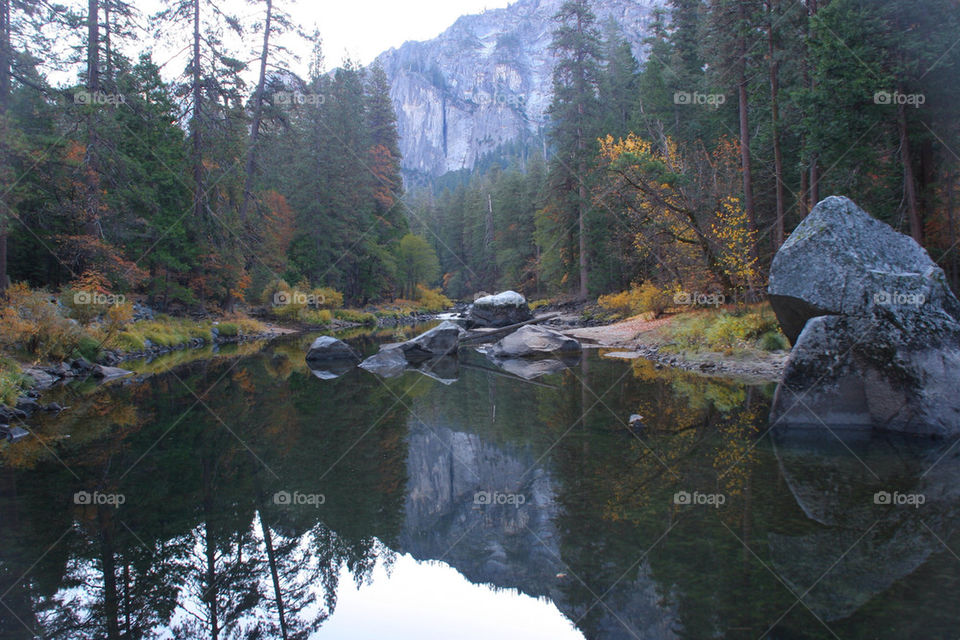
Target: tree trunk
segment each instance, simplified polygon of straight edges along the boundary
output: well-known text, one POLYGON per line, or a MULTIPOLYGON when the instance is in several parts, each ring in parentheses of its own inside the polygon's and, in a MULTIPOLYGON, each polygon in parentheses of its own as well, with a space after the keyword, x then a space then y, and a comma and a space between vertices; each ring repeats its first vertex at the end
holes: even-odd
POLYGON ((203 218, 203 182, 201 117, 202 113, 201 62, 200 13, 200 0, 193 0, 193 8, 194 12, 193 21, 192 90, 194 104, 191 122, 191 127, 193 135, 192 146, 192 164, 194 187, 193 208, 194 222, 199 223, 203 218))
POLYGON ((798 203, 800 210, 801 218, 805 218, 809 212, 808 199, 808 178, 809 174, 807 170, 801 168, 800 175, 800 191, 798 203))
POLYGON ((245 180, 243 198, 240 214, 241 224, 246 221, 252 194, 254 174, 256 163, 256 150, 262 119, 263 96, 265 85, 266 70, 269 56, 269 42, 271 30, 273 0, 266 0, 266 14, 263 43, 260 59, 260 66, 258 82, 255 92, 252 120, 245 169, 245 180))
POLYGON ((287 640, 288 636, 282 592, 272 539, 272 533, 269 527, 265 522, 262 512, 258 512, 271 575, 274 591, 276 604, 278 611, 278 616, 282 640, 287 640))
POLYGON ((769 8, 768 37, 769 74, 771 97, 772 139, 774 155, 774 168, 776 187, 776 218, 774 236, 774 248, 775 252, 783 244, 785 237, 785 215, 782 153, 781 148, 779 126, 779 63, 776 58, 773 28, 775 20, 776 11, 775 0, 770 0, 769 8))
MULTIPOLYGON (((6 132, 7 126, 6 118, 10 97, 11 49, 11 13, 10 0, 0 0, 0 140, 7 140, 6 132)), ((4 144, 0 149, 0 197, 0 295, 7 289, 7 244, 8 230, 7 221, 9 208, 7 180, 7 170, 8 160, 4 144)))
POLYGON ((903 178, 904 190, 910 234, 916 242, 922 244, 923 238, 923 227, 919 212, 917 199, 916 186, 912 163, 909 137, 906 118, 905 105, 899 103, 897 111, 897 121, 899 136, 901 160, 903 167, 903 178))
POLYGON ((102 511, 113 508, 101 505, 98 509, 98 519, 100 530, 100 545, 102 568, 104 583, 104 613, 108 640, 116 640, 120 638, 119 623, 119 605, 116 576, 116 570, 111 529, 111 523, 102 511))
POLYGON ((99 90, 99 46, 100 42, 99 33, 99 0, 88 0, 88 5, 87 28, 88 32, 87 49, 87 88, 92 92, 99 90))
MULTIPOLYGON (((738 99, 742 176, 744 196, 744 208, 750 225, 751 231, 757 229, 757 224, 752 185, 752 171, 751 166, 747 84, 746 69, 746 57, 748 53, 746 38, 741 32, 738 36, 738 47, 740 54, 740 59, 738 63, 738 99)), ((739 28, 744 30, 746 23, 745 7, 743 2, 738 2, 739 28)))
MULTIPOLYGON (((94 236, 100 235, 99 211, 100 207, 100 189, 98 176, 99 166, 98 156, 99 146, 98 133, 99 121, 97 108, 91 107, 87 116, 88 138, 84 164, 85 174, 84 180, 86 187, 86 216, 84 222, 84 231, 87 235, 94 236)), ((97 104, 95 100, 100 91, 99 53, 100 49, 99 16, 99 0, 88 0, 87 28, 88 32, 87 51, 87 83, 86 88, 89 94, 89 105, 97 104)))
POLYGON ((210 625, 210 640, 218 640, 219 632, 218 589, 216 567, 216 547, 213 528, 211 522, 214 517, 213 492, 214 475, 213 464, 206 455, 202 463, 203 493, 203 508, 205 527, 205 558, 206 562, 205 575, 205 587, 203 595, 203 599, 207 605, 210 625))
MULTIPOLYGON (((815 150, 810 154, 809 169, 809 205, 811 210, 818 203, 820 198, 819 191, 819 178, 818 155, 815 150)), ((808 24, 811 25, 808 32, 808 38, 812 39, 815 35, 812 25, 812 21, 818 10, 818 4, 817 0, 808 0, 808 24)), ((816 91, 816 81, 812 74, 808 77, 811 94, 816 91)), ((809 60, 809 54, 806 59, 809 60)), ((814 116, 816 119, 816 112, 814 116)))

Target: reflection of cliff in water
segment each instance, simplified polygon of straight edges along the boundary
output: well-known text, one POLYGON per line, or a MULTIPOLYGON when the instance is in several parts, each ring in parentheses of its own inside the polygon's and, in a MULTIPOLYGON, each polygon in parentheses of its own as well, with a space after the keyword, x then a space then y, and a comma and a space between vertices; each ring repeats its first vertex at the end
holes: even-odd
MULTIPOLYGON (((840 434, 844 441, 818 430, 775 430, 774 441, 782 475, 804 513, 820 526, 803 535, 769 534, 772 565, 798 594, 808 591, 803 602, 826 621, 843 619, 855 614, 861 607, 899 581, 917 572, 933 555, 947 551, 945 543, 960 525, 960 451, 947 444, 897 436, 865 433, 840 434)), ((949 593, 944 595, 946 609, 951 606, 949 593)))
POLYGON ((569 600, 572 583, 578 580, 561 558, 562 534, 555 529, 560 509, 555 499, 556 483, 531 446, 491 445, 475 434, 412 421, 408 444, 406 514, 398 550, 421 560, 440 560, 452 566, 472 582, 513 589, 535 597, 547 597, 572 621, 578 624, 591 609, 598 608, 603 612, 591 620, 591 630, 581 628, 589 638, 672 638, 678 625, 674 611, 662 609, 647 563, 641 563, 633 580, 627 574, 621 582, 609 585, 609 593, 596 593, 604 602, 569 600), (478 504, 489 500, 495 504, 478 504))

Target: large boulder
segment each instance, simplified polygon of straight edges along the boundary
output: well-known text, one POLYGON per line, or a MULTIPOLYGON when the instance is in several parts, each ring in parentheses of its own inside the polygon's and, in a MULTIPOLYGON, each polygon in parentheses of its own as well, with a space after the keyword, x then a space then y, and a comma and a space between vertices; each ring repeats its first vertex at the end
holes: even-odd
POLYGON ((384 377, 393 377, 408 370, 408 365, 416 366, 425 363, 423 370, 432 370, 429 361, 436 362, 445 356, 455 356, 459 348, 459 342, 463 329, 453 322, 447 321, 408 341, 383 346, 379 352, 363 361, 359 367, 384 377))
MULTIPOLYGON (((312 365, 322 364, 339 361, 355 361, 359 360, 358 356, 347 344, 340 340, 329 336, 319 336, 312 344, 306 356, 307 365, 312 365)), ((312 369, 317 367, 311 366, 312 369)))
POLYGON ((785 335, 795 344, 808 319, 825 315, 868 315, 874 306, 922 300, 927 309, 941 310, 956 319, 960 319, 960 303, 950 290, 943 272, 930 258, 924 249, 910 237, 873 218, 847 198, 833 195, 820 202, 783 244, 772 262, 769 281, 769 298, 785 335))
POLYGON ((494 295, 484 296, 474 301, 469 313, 470 326, 487 327, 502 327, 527 321, 533 317, 525 298, 519 293, 512 291, 505 291, 494 295))
POLYGON ((943 314, 877 308, 870 316, 821 316, 808 321, 789 357, 782 381, 775 394, 771 418, 776 423, 820 427, 825 424, 834 430, 847 427, 868 427, 926 435, 947 436, 960 435, 960 324, 943 314))
POLYGON ((875 220, 846 198, 832 197, 821 202, 781 248, 771 267, 770 297, 782 327, 794 345, 775 396, 771 416, 772 422, 821 428, 868 427, 919 434, 945 436, 960 435, 960 324, 960 304, 946 285, 944 274, 913 239, 898 233, 883 223, 875 220))
POLYGON ((400 344, 396 347, 402 351, 407 361, 412 363, 457 353, 462 329, 456 324, 450 321, 444 321, 443 323, 408 341, 400 344))
POLYGON ((532 325, 527 325, 508 335, 493 345, 490 350, 491 354, 499 358, 517 358, 572 354, 580 353, 581 347, 579 342, 562 334, 543 327, 532 325))

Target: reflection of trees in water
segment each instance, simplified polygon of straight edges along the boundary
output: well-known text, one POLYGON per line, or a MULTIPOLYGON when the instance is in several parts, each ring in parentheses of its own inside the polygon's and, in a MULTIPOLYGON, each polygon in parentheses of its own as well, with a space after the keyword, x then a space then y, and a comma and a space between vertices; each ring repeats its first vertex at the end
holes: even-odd
POLYGON ((36 471, 0 469, 0 592, 15 614, 0 606, 0 638, 148 638, 159 628, 170 627, 182 638, 305 638, 333 611, 341 568, 346 565, 358 580, 367 580, 376 561, 391 557, 376 539, 396 539, 402 512, 406 409, 377 381, 318 383, 304 368, 281 365, 287 354, 270 352, 242 361, 195 362, 171 375, 154 376, 143 383, 114 387, 73 409, 72 423, 94 420, 101 437, 80 447, 57 449, 62 464, 48 454, 31 461, 36 471), (324 509, 275 506, 272 496, 280 490, 330 495, 324 509), (124 494, 127 501, 118 508, 72 505, 73 492, 81 490, 124 494), (127 428, 100 409, 111 406, 136 411, 141 420, 127 428), (360 438, 374 422, 378 429, 360 438), (197 404, 195 392, 211 410, 197 404))

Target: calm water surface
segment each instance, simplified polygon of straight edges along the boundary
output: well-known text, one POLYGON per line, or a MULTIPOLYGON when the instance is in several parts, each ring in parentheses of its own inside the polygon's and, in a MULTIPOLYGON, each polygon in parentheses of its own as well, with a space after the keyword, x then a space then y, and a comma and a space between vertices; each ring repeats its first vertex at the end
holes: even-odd
MULTIPOLYGON (((303 357, 310 340, 305 336, 207 353, 185 352, 137 366, 138 378, 98 389, 78 383, 48 396, 72 407, 59 417, 41 416, 34 438, 0 448, 0 638, 957 638, 960 586, 960 457, 951 444, 821 431, 771 431, 766 419, 772 389, 660 370, 647 361, 622 361, 591 352, 578 365, 528 381, 509 375, 473 352, 435 368, 432 377, 416 370, 385 381, 357 368, 325 380, 306 369, 303 357), (631 414, 643 414, 644 426, 632 431, 626 424, 631 414)), ((368 354, 396 335, 352 338, 368 354)))

